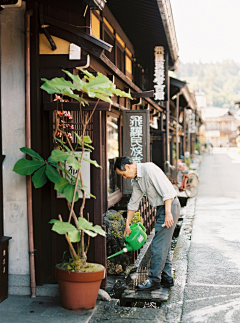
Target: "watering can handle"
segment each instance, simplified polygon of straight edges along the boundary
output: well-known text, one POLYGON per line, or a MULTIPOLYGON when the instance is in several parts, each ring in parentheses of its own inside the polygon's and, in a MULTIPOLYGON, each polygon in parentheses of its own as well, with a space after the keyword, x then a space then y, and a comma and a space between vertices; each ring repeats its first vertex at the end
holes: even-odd
POLYGON ((144 227, 142 223, 139 222, 140 225, 144 231, 145 232, 146 232, 146 228, 144 227))

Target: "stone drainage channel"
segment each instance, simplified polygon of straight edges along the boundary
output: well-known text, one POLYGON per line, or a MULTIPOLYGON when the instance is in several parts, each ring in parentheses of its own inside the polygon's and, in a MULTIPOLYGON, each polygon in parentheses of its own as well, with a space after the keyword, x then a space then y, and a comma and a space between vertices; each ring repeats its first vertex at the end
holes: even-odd
MULTIPOLYGON (((151 257, 151 248, 152 242, 154 235, 154 229, 149 236, 146 242, 142 248, 134 264, 128 274, 121 273, 117 275, 108 275, 108 282, 107 286, 105 290, 113 299, 118 300, 118 304, 121 306, 131 307, 150 308, 160 308, 162 303, 167 301, 169 299, 169 295, 170 289, 162 287, 158 290, 146 292, 135 292, 135 286, 142 283, 147 277, 149 273, 149 265, 151 257)), ((181 208, 180 217, 175 229, 171 245, 171 252, 173 257, 175 248, 177 244, 178 237, 182 226, 183 220, 185 219, 187 207, 186 206, 181 208)), ((192 222, 191 220, 188 226, 184 226, 184 234, 188 240, 191 240, 192 222)))

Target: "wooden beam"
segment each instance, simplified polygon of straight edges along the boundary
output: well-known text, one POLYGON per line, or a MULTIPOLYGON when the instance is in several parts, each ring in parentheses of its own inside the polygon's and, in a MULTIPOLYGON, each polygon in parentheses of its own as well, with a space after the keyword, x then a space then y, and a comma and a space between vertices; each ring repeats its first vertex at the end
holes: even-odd
MULTIPOLYGON (((79 111, 80 109, 80 103, 78 102, 63 102, 54 101, 50 102, 44 102, 44 111, 64 110, 69 111, 79 111)), ((99 102, 96 108, 96 111, 111 111, 111 104, 107 102, 99 102)), ((81 107, 82 111, 92 111, 97 101, 94 102, 89 102, 89 105, 86 105, 81 107)))
POLYGON ((95 45, 110 52, 111 52, 113 46, 105 42, 104 41, 92 36, 85 33, 78 28, 74 26, 72 26, 68 24, 52 18, 45 16, 44 17, 44 22, 62 29, 63 30, 69 31, 71 33, 77 35, 82 38, 95 45))
MULTIPOLYGON (((142 92, 140 88, 127 78, 127 76, 116 67, 104 54, 101 54, 100 58, 102 62, 116 74, 122 81, 126 83, 128 87, 138 92, 142 92)), ((158 105, 157 103, 150 99, 150 98, 147 97, 144 99, 160 112, 163 111, 163 107, 158 105)))
POLYGON ((131 93, 132 98, 140 98, 153 97, 154 95, 154 90, 149 90, 151 91, 136 92, 131 93))
POLYGON ((70 68, 83 67, 87 65, 88 61, 88 55, 81 54, 83 55, 80 56, 82 56, 80 60, 69 60, 69 55, 65 54, 61 54, 55 55, 51 54, 47 55, 43 54, 45 55, 39 55, 39 59, 41 66, 41 67, 48 68, 52 68, 56 67, 62 69, 70 68))

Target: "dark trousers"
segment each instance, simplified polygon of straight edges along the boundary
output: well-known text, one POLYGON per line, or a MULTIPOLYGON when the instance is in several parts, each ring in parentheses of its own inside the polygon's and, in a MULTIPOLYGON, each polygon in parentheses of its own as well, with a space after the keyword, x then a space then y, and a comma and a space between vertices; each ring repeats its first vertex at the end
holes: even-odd
POLYGON ((160 283, 161 279, 161 275, 167 280, 172 279, 173 275, 172 273, 170 252, 171 248, 171 242, 172 238, 178 219, 180 215, 180 209, 181 207, 178 198, 175 198, 172 202, 171 212, 172 212, 174 222, 173 226, 169 228, 165 227, 162 227, 162 225, 165 221, 165 206, 163 205, 157 207, 156 221, 155 226, 155 235, 152 242, 152 256, 150 266, 150 272, 149 279, 156 283, 160 283))

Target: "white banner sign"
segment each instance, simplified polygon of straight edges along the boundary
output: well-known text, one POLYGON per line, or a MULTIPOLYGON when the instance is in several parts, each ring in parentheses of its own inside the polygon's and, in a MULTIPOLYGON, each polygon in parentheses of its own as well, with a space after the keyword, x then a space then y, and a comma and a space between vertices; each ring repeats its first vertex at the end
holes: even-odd
POLYGON ((162 46, 156 46, 154 50, 155 58, 155 63, 154 78, 153 82, 157 84, 155 86, 154 84, 155 91, 154 96, 155 100, 159 100, 164 101, 165 97, 165 66, 164 61, 165 63, 164 54, 164 47, 162 46))

